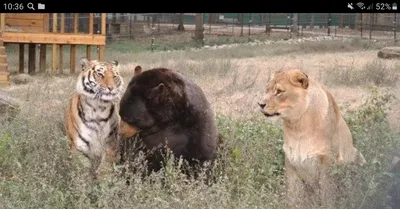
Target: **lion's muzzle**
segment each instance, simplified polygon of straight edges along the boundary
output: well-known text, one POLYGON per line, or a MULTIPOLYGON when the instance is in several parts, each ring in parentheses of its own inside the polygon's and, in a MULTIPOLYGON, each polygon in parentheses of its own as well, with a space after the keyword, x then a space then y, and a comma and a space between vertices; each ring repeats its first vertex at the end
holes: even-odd
POLYGON ((260 102, 258 102, 258 104, 260 108, 260 112, 264 114, 265 116, 270 117, 275 116, 279 116, 280 114, 281 113, 273 112, 275 113, 270 113, 266 110, 264 108, 266 107, 266 103, 260 102))

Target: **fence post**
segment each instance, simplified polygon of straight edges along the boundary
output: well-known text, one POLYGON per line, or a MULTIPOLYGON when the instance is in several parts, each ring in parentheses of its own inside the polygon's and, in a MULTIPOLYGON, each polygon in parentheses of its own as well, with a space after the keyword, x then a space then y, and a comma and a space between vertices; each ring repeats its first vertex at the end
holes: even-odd
POLYGON ((266 31, 268 34, 268 36, 270 36, 271 28, 270 23, 271 25, 271 13, 268 13, 268 24, 266 26, 266 31))
POLYGON ((370 28, 369 39, 372 39, 372 35, 373 25, 374 13, 371 13, 370 16, 370 28))
POLYGON ((396 39, 396 33, 397 29, 396 25, 397 19, 396 21, 397 17, 396 13, 394 13, 393 29, 394 33, 394 42, 398 41, 396 39))
POLYGON ((211 34, 211 30, 212 26, 211 28, 212 22, 213 19, 214 21, 214 17, 212 18, 211 19, 211 15, 214 15, 212 13, 208 13, 209 27, 209 34, 211 34))
POLYGON ((154 48, 154 39, 156 38, 152 37, 151 44, 151 52, 153 52, 154 48))
POLYGON ((290 30, 288 27, 289 37, 290 38, 292 38, 292 33, 291 33, 293 25, 292 17, 292 13, 289 13, 291 14, 287 16, 286 28, 288 23, 290 21, 291 21, 290 24, 291 28, 290 26, 290 30))
POLYGON ((157 16, 158 26, 158 33, 160 33, 160 24, 161 14, 157 14, 158 18, 157 16))
POLYGON ((331 13, 328 13, 328 17, 327 26, 328 30, 327 33, 328 31, 328 36, 330 36, 330 32, 331 18, 331 13))
POLYGON ((243 27, 244 23, 243 25, 244 21, 244 17, 243 13, 240 14, 241 20, 241 32, 240 36, 243 36, 243 27))
POLYGON ((250 13, 249 12, 249 16, 248 29, 248 38, 250 42, 251 31, 251 28, 252 18, 250 13))
POLYGON ((132 15, 133 14, 129 13, 129 38, 132 39, 132 15))
POLYGON ((363 17, 362 13, 360 13, 360 24, 361 38, 363 37, 363 19, 362 21, 363 17))

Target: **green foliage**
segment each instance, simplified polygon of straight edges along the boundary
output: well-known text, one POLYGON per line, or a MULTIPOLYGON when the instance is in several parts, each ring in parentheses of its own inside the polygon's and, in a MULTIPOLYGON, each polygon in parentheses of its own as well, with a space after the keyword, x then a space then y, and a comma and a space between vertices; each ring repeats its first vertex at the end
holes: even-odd
MULTIPOLYGON (((212 185, 186 178, 169 160, 164 172, 154 173, 148 178, 141 178, 140 172, 131 174, 131 185, 126 185, 125 180, 116 173, 96 183, 89 180, 87 161, 78 155, 69 155, 66 139, 58 129, 56 122, 57 117, 45 111, 36 110, 33 116, 31 111, 24 112, 9 124, 1 125, 2 131, 0 137, 0 200, 3 208, 287 208, 285 199, 284 158, 282 132, 278 126, 271 123, 261 114, 250 119, 237 119, 222 115, 217 115, 217 124, 226 142, 226 148, 221 151, 221 159, 218 163, 224 164, 223 168, 214 173, 217 182, 212 185)), ((341 193, 337 195, 340 203, 336 208, 361 208, 366 209, 387 208, 389 199, 388 189, 393 181, 392 175, 386 172, 388 153, 394 148, 400 146, 399 135, 391 130, 387 122, 387 106, 395 98, 387 92, 382 92, 372 88, 371 95, 359 109, 346 115, 346 119, 352 132, 356 146, 365 156, 368 164, 360 168, 355 167, 339 168, 334 172, 341 184, 341 193)), ((140 164, 135 165, 140 171, 140 164)))

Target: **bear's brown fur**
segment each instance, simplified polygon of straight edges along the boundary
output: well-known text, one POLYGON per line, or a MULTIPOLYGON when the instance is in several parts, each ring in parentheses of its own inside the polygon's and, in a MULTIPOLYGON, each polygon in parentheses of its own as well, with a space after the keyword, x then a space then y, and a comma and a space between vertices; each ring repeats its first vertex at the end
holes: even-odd
POLYGON ((127 150, 127 145, 134 143, 136 148, 135 151, 131 150, 129 154, 134 154, 138 151, 144 151, 146 155, 147 164, 149 171, 158 171, 162 166, 166 146, 172 152, 176 158, 182 157, 192 166, 198 165, 215 159, 220 138, 217 128, 214 113, 202 89, 191 80, 180 73, 171 69, 161 68, 156 68, 141 72, 141 67, 137 65, 134 75, 131 80, 126 89, 127 89, 121 100, 119 113, 121 117, 121 122, 120 133, 125 140, 122 149, 127 150), (131 141, 132 136, 135 136, 134 141, 131 141))

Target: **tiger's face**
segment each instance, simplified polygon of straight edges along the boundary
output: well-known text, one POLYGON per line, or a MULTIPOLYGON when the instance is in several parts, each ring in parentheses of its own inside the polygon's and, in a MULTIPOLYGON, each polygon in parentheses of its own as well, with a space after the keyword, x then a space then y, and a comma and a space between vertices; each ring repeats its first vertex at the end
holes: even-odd
POLYGON ((103 62, 96 60, 89 60, 83 57, 80 62, 82 69, 82 71, 78 77, 77 84, 77 89, 78 93, 84 94, 86 96, 93 99, 99 99, 105 101, 111 101, 118 100, 121 98, 123 91, 123 80, 119 73, 119 65, 118 61, 108 62, 103 62))

